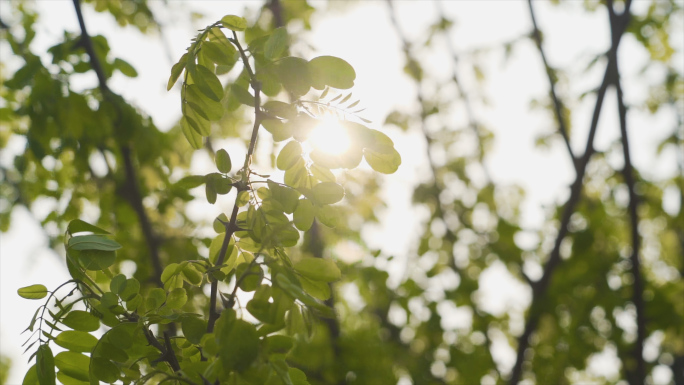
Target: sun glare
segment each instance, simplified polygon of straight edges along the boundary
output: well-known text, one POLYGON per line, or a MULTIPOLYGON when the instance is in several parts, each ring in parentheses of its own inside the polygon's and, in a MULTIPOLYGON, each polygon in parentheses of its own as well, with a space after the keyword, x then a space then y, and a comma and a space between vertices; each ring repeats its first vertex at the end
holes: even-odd
POLYGON ((311 133, 308 140, 314 148, 331 155, 337 155, 345 152, 349 147, 350 143, 350 139, 346 131, 339 123, 336 119, 326 119, 321 122, 311 133))

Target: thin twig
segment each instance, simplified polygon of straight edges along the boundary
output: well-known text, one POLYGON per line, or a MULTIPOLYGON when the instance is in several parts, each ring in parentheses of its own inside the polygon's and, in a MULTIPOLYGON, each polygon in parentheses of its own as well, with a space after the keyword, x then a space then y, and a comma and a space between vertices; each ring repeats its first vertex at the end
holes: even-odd
MULTIPOLYGON (((238 192, 248 188, 249 180, 249 168, 255 148, 259 128, 262 120, 260 91, 261 93, 261 85, 257 80, 252 70, 245 52, 238 40, 237 35, 233 30, 233 42, 237 47, 240 53, 244 66, 250 77, 250 84, 254 91, 255 113, 255 119, 252 131, 249 147, 244 161, 243 172, 244 176, 243 181, 238 188, 238 192)), ((230 240, 235 232, 239 229, 237 225, 237 216, 239 208, 236 199, 229 222, 225 224, 226 234, 216 262, 215 266, 220 266, 224 262, 230 240)), ((217 310, 218 288, 218 281, 214 280, 211 285, 210 296, 210 306, 207 333, 213 332, 215 323, 220 314, 217 310)))
POLYGON ((542 44, 542 36, 537 24, 533 7, 532 0, 528 0, 529 10, 531 19, 533 26, 533 37, 542 59, 549 82, 550 92, 554 106, 554 110, 557 122, 558 122, 558 129, 563 138, 569 154, 576 170, 577 168, 577 159, 572 149, 564 115, 563 114, 563 106, 561 101, 558 97, 556 91, 556 81, 554 78, 554 70, 548 63, 542 44))

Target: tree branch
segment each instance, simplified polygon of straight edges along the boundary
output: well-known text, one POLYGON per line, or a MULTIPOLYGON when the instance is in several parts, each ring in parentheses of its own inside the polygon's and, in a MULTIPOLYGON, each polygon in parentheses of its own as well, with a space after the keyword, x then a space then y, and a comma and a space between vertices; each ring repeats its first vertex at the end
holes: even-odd
MULTIPOLYGON (((243 169, 244 177, 238 188, 238 192, 248 189, 249 181, 249 169, 254 151, 262 118, 260 93, 261 91, 261 85, 257 80, 252 70, 245 52, 240 44, 236 34, 233 30, 233 43, 238 47, 244 66, 250 77, 250 82, 251 86, 254 91, 255 113, 255 118, 247 154, 246 153, 243 169)), ((226 230, 226 234, 215 265, 217 267, 223 264, 227 251, 228 246, 234 232, 238 230, 237 221, 237 216, 239 208, 236 199, 229 222, 225 226, 226 230)), ((217 310, 218 288, 218 281, 213 281, 211 285, 210 296, 210 306, 207 332, 212 333, 214 329, 215 323, 220 314, 217 310)))
MULTIPOLYGON (((626 116, 627 112, 623 97, 623 93, 617 60, 613 60, 614 84, 616 89, 622 147, 623 149, 624 165, 622 172, 629 194, 628 213, 629 211, 632 248, 630 259, 632 266, 633 283, 632 298, 636 311, 637 336, 634 345, 632 355, 636 365, 632 373, 627 375, 633 385, 644 384, 646 376, 646 366, 643 355, 644 342, 646 337, 645 304, 643 297, 644 285, 639 256, 641 241, 638 229, 639 223, 638 209, 639 199, 635 190, 634 170, 631 157, 627 129, 626 116)), ((615 13, 609 0, 608 7, 611 29, 614 33, 617 27, 618 17, 615 13)), ((626 374, 632 371, 625 365, 626 374)))
MULTIPOLYGON (((163 287, 161 280, 162 268, 161 259, 159 255, 158 244, 159 242, 153 231, 149 218, 142 202, 142 195, 139 188, 130 146, 123 144, 119 144, 119 148, 121 152, 124 164, 124 169, 126 181, 124 185, 130 194, 127 194, 126 197, 136 213, 140 222, 142 232, 147 244, 154 273, 153 280, 159 287, 163 287)), ((94 49, 91 37, 87 31, 81 9, 80 0, 73 0, 74 5, 81 31, 81 43, 90 59, 90 63, 98 78, 99 86, 104 98, 111 100, 112 93, 107 84, 106 77, 101 64, 94 49)), ((116 102, 111 104, 118 106, 116 102)), ((121 115, 120 109, 118 114, 121 115)))
POLYGON ((516 361, 512 370, 509 383, 513 385, 517 384, 521 378, 525 352, 529 345, 529 338, 536 329, 538 322, 543 310, 542 308, 545 295, 553 274, 561 262, 560 253, 560 247, 564 238, 568 233, 568 224, 580 197, 587 165, 594 151, 593 143, 603 102, 607 88, 612 83, 615 76, 614 69, 614 63, 617 59, 616 53, 620 40, 625 29, 629 18, 629 9, 631 2, 627 1, 625 5, 625 13, 620 18, 619 22, 613 30, 611 46, 608 55, 609 61, 606 68, 602 83, 598 92, 584 154, 578 161, 576 178, 571 187, 571 194, 564 206, 560 227, 554 245, 544 269, 541 279, 532 286, 533 296, 523 334, 518 339, 518 345, 516 361))
POLYGON ((528 0, 528 3, 530 15, 533 26, 533 37, 542 59, 549 82, 550 88, 550 93, 554 106, 554 110, 557 122, 558 122, 558 129, 563 138, 574 167, 577 172, 577 159, 572 149, 566 124, 562 111, 563 111, 563 107, 562 103, 558 97, 556 91, 556 81, 553 68, 549 65, 544 51, 542 45, 542 36, 537 24, 533 7, 532 0, 528 0))

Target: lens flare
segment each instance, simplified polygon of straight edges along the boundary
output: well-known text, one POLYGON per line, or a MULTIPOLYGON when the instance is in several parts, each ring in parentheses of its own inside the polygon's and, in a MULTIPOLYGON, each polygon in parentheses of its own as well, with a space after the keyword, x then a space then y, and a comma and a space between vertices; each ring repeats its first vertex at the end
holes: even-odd
POLYGON ((314 148, 331 155, 338 155, 343 153, 350 147, 350 139, 346 131, 336 119, 326 119, 321 122, 311 133, 308 140, 314 148))

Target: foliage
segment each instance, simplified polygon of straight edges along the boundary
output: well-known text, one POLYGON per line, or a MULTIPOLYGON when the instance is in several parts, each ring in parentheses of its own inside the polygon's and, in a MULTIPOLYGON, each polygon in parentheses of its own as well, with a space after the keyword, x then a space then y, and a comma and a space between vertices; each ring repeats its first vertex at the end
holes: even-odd
MULTIPOLYGON (((362 242, 364 225, 374 221, 381 202, 379 174, 394 174, 402 160, 388 134, 367 127, 350 90, 356 83, 356 70, 343 59, 327 55, 298 57, 293 48, 303 40, 289 26, 311 27, 311 17, 318 11, 306 2, 270 0, 256 14, 228 15, 201 30, 171 70, 167 88, 180 88, 182 118, 169 132, 161 132, 145 113, 107 87, 115 71, 134 78, 138 72, 128 63, 111 55, 106 37, 64 32, 63 41, 49 49, 51 64, 30 49, 37 29, 37 15, 22 1, 11 5, 19 24, 2 32, 14 55, 24 63, 15 73, 1 72, 0 147, 23 137, 27 151, 15 157, 13 167, 1 167, 0 229, 8 229, 12 208, 49 198, 56 208, 39 220, 64 258, 72 279, 53 289, 37 283, 18 289, 19 296, 41 302, 29 325, 26 352, 33 365, 25 375, 24 384, 140 383, 247 384, 395 383, 402 378, 417 384, 517 382, 522 379, 538 383, 617 382, 644 383, 657 366, 671 366, 675 382, 684 380, 683 236, 683 172, 668 180, 651 180, 631 165, 626 124, 636 109, 679 116, 679 125, 658 149, 681 149, 682 73, 673 63, 672 16, 682 10, 676 1, 655 1, 642 13, 630 9, 631 2, 584 2, 587 12, 606 8, 613 37, 610 48, 587 62, 587 70, 605 64, 605 78, 576 99, 567 90, 569 73, 546 62, 544 34, 535 23, 533 4, 529 3, 533 30, 496 48, 508 57, 525 41, 535 43, 549 83, 549 95, 532 103, 552 116, 556 129, 543 133, 538 142, 549 147, 562 140, 577 175, 565 202, 547 210, 547 224, 537 229, 523 228, 520 209, 525 193, 521 187, 501 184, 490 176, 486 161, 494 138, 477 114, 485 96, 463 85, 462 62, 482 84, 486 79, 483 62, 487 49, 456 53, 449 36, 456 23, 437 5, 438 18, 416 42, 409 39, 389 0, 389 16, 405 52, 404 73, 416 86, 416 114, 400 108, 386 116, 385 125, 420 134, 425 141, 430 175, 416 184, 412 201, 428 216, 416 222, 416 246, 408 252, 406 275, 393 283, 385 266, 396 261, 380 250, 371 250, 362 242), (651 60, 646 66, 666 73, 641 103, 625 107, 617 52, 622 35, 633 36, 651 60), (527 311, 491 312, 479 297, 484 272, 501 266, 533 295, 527 311), (622 138, 605 152, 596 152, 593 143, 605 94, 615 88, 622 138), (308 139, 322 118, 338 118, 351 143, 345 152, 333 156, 311 146, 308 139), (597 99, 584 154, 569 144, 579 123, 571 108, 588 95, 597 99), (200 192, 210 204, 232 203, 232 209, 208 224, 194 221, 186 208, 200 192), (593 356, 613 348, 621 362, 619 378, 595 378, 588 369, 593 356), (425 52, 440 50, 439 41, 447 41, 454 71, 446 81, 431 73, 425 52), (361 263, 334 262, 335 246, 352 244, 368 257, 361 263), (210 153, 216 168, 200 176, 188 171, 193 152, 210 153), (494 352, 501 342, 518 350, 513 368, 504 366, 494 352), (216 148, 217 138, 238 138, 245 144, 246 158, 237 158, 232 148, 216 148), (71 80, 88 71, 98 75, 98 87, 76 91, 71 80), (662 339, 656 359, 646 360, 642 353, 647 338, 662 339), (674 191, 681 203, 677 212, 664 209, 664 191, 674 191), (448 119, 453 106, 462 107, 467 123, 459 126, 448 119), (468 319, 467 326, 453 327, 454 308, 468 319), (517 238, 534 233, 539 242, 523 247, 517 238), (137 267, 131 276, 121 272, 128 261, 137 267), (268 159, 260 159, 256 147, 267 146, 268 159), (624 159, 624 169, 617 169, 610 158, 624 159), (93 158, 105 164, 104 171, 93 169, 93 158), (474 144, 465 151, 453 151, 463 143, 474 144), (364 161, 375 173, 358 170, 364 161)), ((93 8, 145 33, 162 28, 145 0, 116 2, 92 0, 93 8)))

